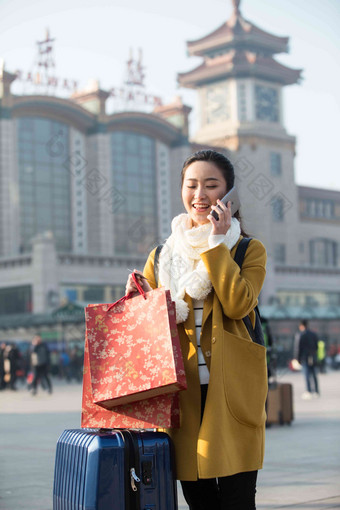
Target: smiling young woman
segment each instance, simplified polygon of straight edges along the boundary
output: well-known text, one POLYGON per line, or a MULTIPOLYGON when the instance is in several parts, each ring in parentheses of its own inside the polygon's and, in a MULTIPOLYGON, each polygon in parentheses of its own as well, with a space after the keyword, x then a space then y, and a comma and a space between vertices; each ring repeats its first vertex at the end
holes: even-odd
POLYGON ((227 190, 227 185, 222 173, 213 163, 205 161, 195 161, 186 169, 182 186, 182 198, 184 206, 192 221, 192 226, 195 227, 208 223, 210 218, 208 218, 211 208, 218 204, 218 200, 226 194, 227 190))
MULTIPOLYGON (((267 373, 265 363, 265 348, 253 343, 242 319, 248 315, 254 325, 254 310, 265 276, 266 251, 262 243, 254 239, 249 243, 241 271, 234 259, 237 247, 244 234, 238 212, 232 218, 230 204, 224 205, 220 200, 234 185, 234 169, 227 157, 215 151, 198 151, 190 157, 183 164, 181 194, 186 213, 175 217, 172 222, 172 233, 165 243, 159 257, 159 279, 156 283, 154 267, 155 249, 150 253, 143 274, 149 280, 139 279, 146 292, 159 285, 169 289, 176 306, 176 316, 188 386, 187 390, 180 392, 181 425, 178 429, 166 430, 174 441, 177 475, 182 484, 183 493, 191 510, 230 509, 254 510, 257 472, 262 466, 264 450, 265 404, 267 389, 267 373), (211 208, 218 213, 218 221, 210 214, 211 208)), ((127 293, 136 289, 130 276, 126 288, 127 293)))

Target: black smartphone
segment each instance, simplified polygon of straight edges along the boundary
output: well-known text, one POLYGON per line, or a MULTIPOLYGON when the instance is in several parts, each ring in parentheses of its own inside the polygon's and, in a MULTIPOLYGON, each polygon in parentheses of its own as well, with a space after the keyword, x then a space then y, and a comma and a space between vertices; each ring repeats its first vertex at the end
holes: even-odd
MULTIPOLYGON (((238 194, 235 185, 221 200, 226 206, 227 202, 231 202, 231 211, 232 217, 238 211, 240 207, 240 203, 238 194)), ((219 219, 218 215, 215 210, 211 210, 210 214, 218 221, 219 219)))

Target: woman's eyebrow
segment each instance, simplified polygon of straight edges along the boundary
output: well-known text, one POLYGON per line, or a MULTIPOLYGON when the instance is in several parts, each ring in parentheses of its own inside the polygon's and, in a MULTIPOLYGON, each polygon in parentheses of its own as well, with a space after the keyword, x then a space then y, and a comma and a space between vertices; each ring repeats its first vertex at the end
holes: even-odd
MULTIPOLYGON (((219 179, 217 178, 211 177, 207 177, 209 178, 204 179, 204 181, 208 181, 211 180, 215 181, 219 181, 219 179)), ((198 181, 198 179, 194 178, 188 178, 185 180, 190 181, 198 181)))

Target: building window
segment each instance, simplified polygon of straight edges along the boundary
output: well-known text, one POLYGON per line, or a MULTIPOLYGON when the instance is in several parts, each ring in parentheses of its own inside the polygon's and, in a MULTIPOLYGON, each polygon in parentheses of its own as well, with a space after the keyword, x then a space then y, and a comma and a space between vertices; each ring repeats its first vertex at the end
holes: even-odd
POLYGON ((271 152, 270 155, 270 174, 275 177, 279 177, 282 173, 282 165, 281 154, 279 153, 271 152))
POLYGON ((320 304, 316 298, 312 295, 307 295, 309 294, 305 295, 305 301, 304 305, 312 307, 317 306, 320 304))
POLYGON ((158 235, 156 160, 156 151, 155 140, 151 137, 131 132, 113 132, 111 136, 112 161, 120 160, 120 165, 113 164, 111 169, 112 175, 112 181, 116 186, 120 194, 123 198, 114 215, 115 250, 117 254, 124 255, 130 253, 145 254, 152 242, 158 235))
POLYGON ((77 301, 77 290, 75 289, 64 289, 64 294, 68 302, 73 302, 77 301))
POLYGON ((281 197, 277 197, 271 201, 272 211, 272 216, 274 221, 277 222, 283 222, 284 220, 284 201, 281 197))
POLYGON ((116 285, 110 286, 106 285, 100 286, 84 285, 78 284, 80 285, 65 284, 67 285, 61 287, 61 292, 63 296, 66 300, 71 302, 78 301, 89 303, 94 303, 113 302, 123 296, 125 292, 125 285, 116 285))
POLYGON ((100 287, 92 286, 94 287, 89 287, 85 290, 84 291, 84 300, 89 302, 96 303, 100 303, 104 302, 104 287, 100 287))
POLYGON ((286 260, 286 248, 284 244, 280 243, 276 243, 275 245, 274 243, 274 261, 279 264, 285 264, 286 260))
POLYGON ((21 214, 21 235, 23 252, 31 250, 31 239, 37 234, 48 230, 53 232, 57 249, 61 251, 70 251, 72 234, 71 225, 71 189, 70 174, 64 166, 65 159, 69 156, 69 127, 57 121, 45 118, 25 117, 17 119, 17 136, 20 204, 21 214), (58 228, 58 220, 62 217, 66 220, 63 229, 58 228), (26 228, 29 221, 30 228, 26 228))
POLYGON ((340 304, 340 294, 338 293, 331 293, 327 294, 328 305, 331 306, 339 306, 340 304))
POLYGON ((338 246, 337 242, 327 239, 314 239, 310 241, 310 261, 311 265, 322 267, 337 267, 338 263, 338 246))
POLYGON ((28 313, 32 312, 32 291, 31 286, 23 286, 19 287, 1 288, 0 291, 0 315, 24 313, 28 313))
POLYGON ((316 199, 306 199, 304 205, 304 215, 308 217, 317 218, 323 218, 330 219, 334 218, 334 201, 325 199, 316 199))

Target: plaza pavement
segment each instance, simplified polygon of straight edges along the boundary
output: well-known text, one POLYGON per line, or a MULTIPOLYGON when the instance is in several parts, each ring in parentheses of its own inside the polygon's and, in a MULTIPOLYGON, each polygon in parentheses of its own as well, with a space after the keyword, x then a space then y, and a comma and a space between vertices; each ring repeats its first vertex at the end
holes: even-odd
MULTIPOLYGON (((267 429, 265 464, 264 469, 259 473, 258 484, 257 510, 287 509, 306 510, 340 509, 340 370, 319 375, 321 394, 321 398, 308 401, 300 399, 304 389, 303 375, 299 373, 286 373, 280 377, 281 381, 293 382, 295 419, 291 426, 273 426, 267 429)), ((55 447, 58 437, 65 428, 79 428, 80 422, 81 388, 80 384, 69 384, 54 380, 54 393, 50 395, 40 390, 34 398, 21 386, 17 392, 6 391, 0 392, 0 510, 52 510, 52 493, 55 447)), ((179 510, 188 510, 184 501, 179 487, 179 510)))

